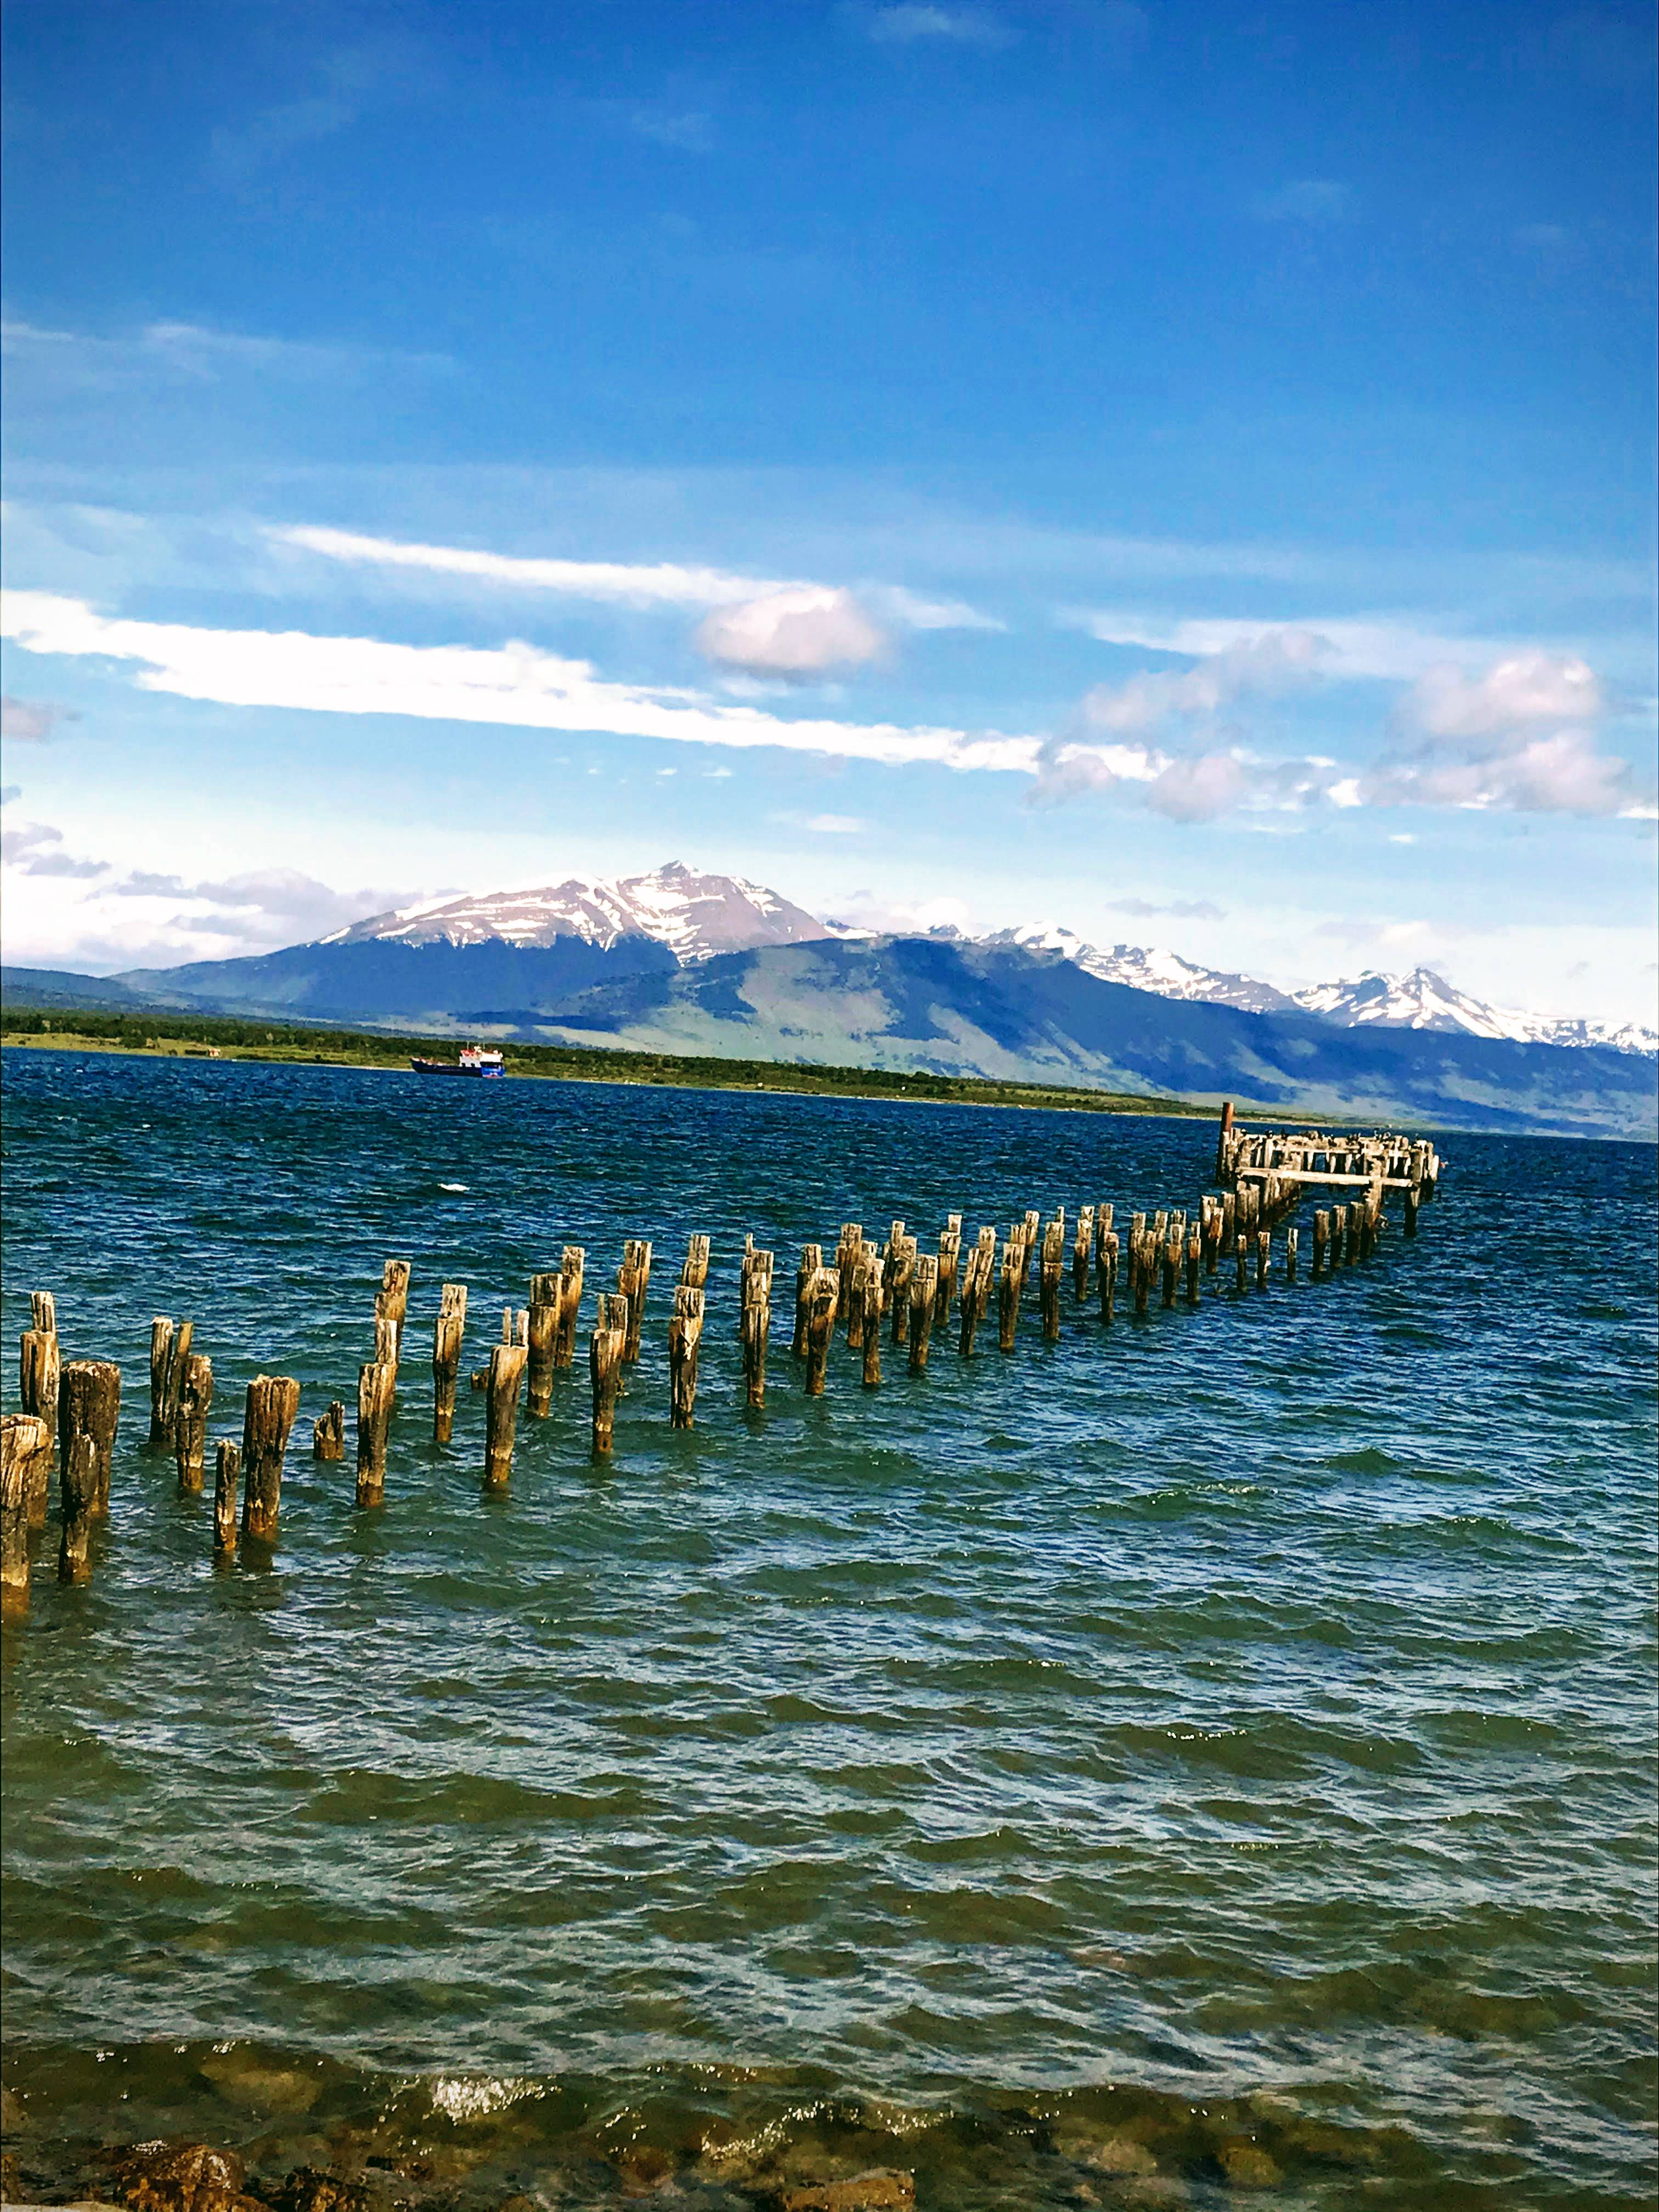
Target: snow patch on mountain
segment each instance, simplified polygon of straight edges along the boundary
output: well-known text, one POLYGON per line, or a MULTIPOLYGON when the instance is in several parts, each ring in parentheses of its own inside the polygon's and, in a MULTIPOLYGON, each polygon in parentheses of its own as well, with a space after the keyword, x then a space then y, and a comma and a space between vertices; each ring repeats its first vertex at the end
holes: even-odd
POLYGON ((1541 1017, 1517 1010, 1498 1008, 1453 987, 1433 971, 1420 966, 1405 975, 1369 970, 1355 979, 1310 987, 1291 994, 1297 1005, 1349 1027, 1370 1024, 1468 1034, 1489 1038, 1581 1047, 1596 1046, 1659 1057, 1659 1031, 1634 1024, 1618 1025, 1541 1017))
POLYGON ((1039 921, 999 932, 981 941, 1057 952, 1099 979, 1174 999, 1222 1003, 1255 1012, 1284 1010, 1292 1003, 1286 994, 1269 985, 1239 975, 1207 969, 1168 950, 1119 944, 1109 949, 1096 946, 1060 924, 1039 921))

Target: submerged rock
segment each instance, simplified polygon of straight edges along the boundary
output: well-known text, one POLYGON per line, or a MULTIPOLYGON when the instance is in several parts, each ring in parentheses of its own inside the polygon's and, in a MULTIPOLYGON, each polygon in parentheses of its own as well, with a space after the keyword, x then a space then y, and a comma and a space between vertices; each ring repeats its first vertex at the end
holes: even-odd
POLYGON ((131 2212, 261 2212, 257 2202, 246 2194, 244 2162, 233 2152, 218 2150, 198 2142, 155 2141, 129 2147, 106 2155, 109 2195, 131 2212))
POLYGON ((212 2052, 201 2064, 201 2074, 224 2099, 245 2109, 256 2112, 299 2112, 307 2110, 315 2100, 321 2085, 316 2074, 269 2063, 252 2051, 234 2051, 212 2052))
POLYGON ((1252 2142, 1236 2140, 1223 2143, 1216 2154, 1230 2188, 1244 2191, 1273 2188, 1283 2182, 1283 2172, 1274 2159, 1264 2149, 1252 2142))
POLYGON ((296 2166, 262 2193, 272 2212, 374 2212, 380 2201, 372 2186, 360 2180, 310 2166, 296 2166))
POLYGON ((909 2212, 916 2202, 914 2179, 910 2173, 879 2168, 843 2179, 792 2185, 782 2188, 775 2199, 781 2212, 909 2212))

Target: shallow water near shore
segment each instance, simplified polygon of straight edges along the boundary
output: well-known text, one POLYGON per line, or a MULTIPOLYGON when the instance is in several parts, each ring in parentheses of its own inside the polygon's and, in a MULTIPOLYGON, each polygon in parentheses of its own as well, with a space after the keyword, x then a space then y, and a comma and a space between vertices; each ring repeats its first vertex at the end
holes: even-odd
POLYGON ((33 1286, 55 1289, 64 1354, 118 1358, 125 1394, 111 1506, 89 1589, 59 1589, 43 1553, 27 1618, 5 1631, 4 2065, 25 2185, 69 2195, 94 2144, 170 2132, 242 2145, 258 2170, 343 2161, 381 2176, 399 2201, 609 2203, 655 2191, 708 2206, 876 2166, 915 2173, 919 2204, 1177 2203, 1611 2206, 1650 2201, 1654 2100, 1654 1148, 1456 1135, 1420 1235, 1327 1282, 1304 1281, 1102 1328, 1066 1288, 1063 1342, 1042 1345, 1033 1298, 1015 1355, 957 1359, 952 1327, 919 1378, 890 1350, 878 1395, 838 1343, 824 1399, 805 1401, 787 1346, 799 1243, 902 1217, 921 1234, 1087 1201, 1194 1207, 1213 1164, 1205 1123, 573 1085, 442 1083, 343 1070, 7 1054, 4 1328, 14 1346, 33 1286), (568 1240, 608 1286, 627 1234, 656 1243, 644 1342, 606 1465, 590 1457, 585 1370, 561 1376, 549 1420, 522 1415, 509 1492, 481 1498, 483 1401, 463 1387, 453 1447, 433 1446, 425 1352, 442 1279, 469 1283, 468 1367, 568 1240), (178 1497, 170 1455, 145 1447, 149 1322, 188 1314, 216 1375, 212 1435, 239 1432, 245 1383, 262 1369, 302 1382, 276 1548, 215 1565, 210 1502, 178 1497), (309 1420, 356 1387, 382 1258, 415 1267, 385 1509, 355 1511, 350 1468, 312 1462, 309 1420), (688 1234, 714 1240, 696 1429, 668 1429, 665 1318, 688 1234), (743 1411, 733 1322, 744 1232, 779 1255, 768 1407, 743 1411))

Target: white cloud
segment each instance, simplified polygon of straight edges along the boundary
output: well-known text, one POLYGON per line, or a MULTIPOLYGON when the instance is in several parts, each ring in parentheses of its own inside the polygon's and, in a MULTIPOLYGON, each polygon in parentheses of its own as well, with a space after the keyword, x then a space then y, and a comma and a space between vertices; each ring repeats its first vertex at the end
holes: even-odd
POLYGON ((1105 902, 1107 910, 1124 914, 1137 919, 1171 918, 1218 921, 1225 919, 1225 910, 1210 900, 1155 902, 1141 897, 1127 897, 1105 902))
POLYGON ((753 674, 798 679, 868 663, 882 652, 888 640, 849 592, 829 587, 799 586, 712 611, 696 632, 696 646, 708 659, 753 674))
POLYGON ((0 833, 0 863, 22 875, 89 879, 108 873, 107 863, 77 859, 63 850, 63 833, 53 826, 40 823, 22 823, 0 833))
POLYGON ((62 703, 45 701, 27 701, 8 694, 0 699, 0 737, 13 740, 45 741, 64 723, 79 720, 79 714, 62 703))
POLYGON ((867 34, 877 43, 906 45, 931 40, 994 49, 1010 44, 1018 34, 988 9, 978 6, 949 6, 927 3, 927 0, 903 0, 903 3, 876 9, 866 19, 867 34))
MULTIPOLYGON (((730 572, 708 565, 672 562, 627 563, 504 555, 484 550, 396 541, 324 526, 300 525, 268 527, 264 534, 270 542, 341 562, 457 576, 509 588, 551 592, 640 607, 659 605, 704 610, 792 592, 821 592, 833 588, 802 580, 769 579, 730 572)), ((1003 623, 957 600, 929 599, 897 586, 876 584, 861 594, 893 622, 917 629, 1001 629, 1003 623)))
POLYGON ((1249 787, 1249 779, 1242 764, 1231 752, 1216 751, 1173 762, 1153 781, 1146 795, 1147 806, 1176 822, 1210 820, 1237 805, 1249 787))
POLYGON ((83 601, 46 593, 7 594, 0 630, 30 652, 72 657, 96 656, 139 664, 138 688, 229 705, 378 714, 635 737, 738 748, 769 747, 897 765, 929 763, 955 769, 1031 772, 1042 742, 1032 736, 970 733, 946 727, 847 723, 819 718, 786 719, 748 705, 718 703, 693 692, 658 690, 605 681, 586 662, 562 659, 517 642, 496 649, 405 646, 372 639, 214 629, 103 617, 83 601))
POLYGON ((181 321, 158 321, 115 337, 98 337, 10 320, 0 325, 0 347, 20 378, 40 377, 47 393, 61 398, 65 392, 106 393, 140 384, 216 384, 234 374, 308 384, 384 379, 392 370, 448 375, 455 367, 448 356, 239 333, 181 321))
POLYGON ((1188 657, 1212 656, 1241 646, 1256 645, 1276 635, 1296 635, 1317 641, 1320 673, 1331 678, 1370 678, 1410 681, 1447 659, 1498 654, 1508 649, 1497 641, 1452 637, 1426 630, 1406 618, 1381 614, 1356 617, 1307 617, 1291 623, 1230 618, 1169 620, 1115 609, 1066 609, 1059 618, 1068 626, 1080 627, 1102 642, 1188 657))
POLYGON ((1455 662, 1440 663, 1425 671, 1401 708, 1401 718, 1435 738, 1480 738, 1539 724, 1582 722, 1599 719, 1607 705, 1595 672, 1581 659, 1532 650, 1512 653, 1472 679, 1455 662))

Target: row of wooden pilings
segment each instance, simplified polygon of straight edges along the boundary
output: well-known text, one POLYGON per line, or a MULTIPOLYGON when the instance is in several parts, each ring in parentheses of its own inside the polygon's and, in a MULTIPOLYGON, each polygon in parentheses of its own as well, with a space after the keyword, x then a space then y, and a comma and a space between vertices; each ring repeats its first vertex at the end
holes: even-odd
MULTIPOLYGON (((1369 1259, 1384 1225, 1384 1189, 1406 1189, 1405 1233, 1415 1235, 1419 1203, 1437 1186, 1438 1158, 1373 1150, 1407 1140, 1352 1141, 1339 1164, 1311 1169, 1303 1138, 1243 1139, 1227 1112, 1218 1146, 1218 1177, 1233 1187, 1200 1198, 1197 1210, 1133 1214, 1125 1243, 1115 1229, 1112 1204, 1084 1205, 1070 1229, 1063 1208, 1046 1224, 1030 1209, 1001 1238, 987 1225, 964 1251, 961 1215, 951 1214, 933 1252, 895 1219, 884 1246, 866 1240, 861 1224, 844 1223, 830 1262, 820 1243, 805 1244, 795 1275, 792 1346, 807 1396, 822 1395, 838 1325, 868 1390, 881 1386, 884 1328, 914 1373, 925 1372, 933 1337, 957 1317, 958 1354, 969 1358, 994 1303, 999 1351, 1012 1353, 1034 1267, 1043 1339, 1060 1340, 1066 1276, 1079 1304, 1094 1293, 1102 1325, 1114 1322, 1121 1278, 1135 1314, 1200 1304, 1203 1283, 1231 1256, 1237 1292, 1270 1282, 1275 1228, 1298 1206, 1308 1182, 1362 1185, 1351 1201, 1314 1213, 1310 1273, 1316 1279, 1369 1259)), ((20 1350, 20 1412, 0 1423, 0 1591, 9 1609, 27 1603, 30 1531, 46 1525, 54 1471, 61 1496, 60 1580, 88 1580, 91 1527, 108 1513, 111 1463, 120 1407, 121 1369, 106 1359, 61 1360, 53 1294, 36 1291, 20 1350)), ((486 1401, 483 1487, 499 1492, 508 1483, 521 1398, 533 1418, 550 1413, 556 1373, 574 1367, 586 1269, 585 1248, 565 1246, 559 1267, 531 1276, 528 1306, 503 1312, 501 1340, 469 1380, 486 1401)), ((270 1546, 276 1539, 283 1465, 301 1394, 295 1378, 259 1375, 247 1386, 241 1441, 220 1439, 215 1451, 214 1547, 234 1553, 240 1536, 270 1546)), ((181 1492, 203 1492, 214 1380, 210 1359, 192 1348, 193 1323, 158 1316, 151 1328, 149 1443, 172 1449, 181 1492)), ((356 1425, 356 1504, 369 1509, 384 1503, 389 1437, 403 1357, 411 1265, 387 1260, 374 1311, 374 1357, 360 1367, 356 1425)), ((627 1239, 614 1292, 600 1291, 588 1347, 593 1451, 609 1454, 625 1371, 638 1361, 654 1252, 649 1240, 627 1239)), ((679 1429, 694 1423, 711 1239, 694 1235, 678 1273, 667 1330, 670 1423, 679 1429)), ((746 1405, 765 1405, 775 1257, 747 1238, 741 1260, 738 1328, 746 1405)), ((468 1309, 465 1285, 443 1284, 432 1348, 434 1441, 453 1439, 468 1309)), ((320 1462, 345 1458, 346 1405, 337 1400, 313 1424, 313 1455, 320 1462)), ((1298 1229, 1289 1225, 1282 1240, 1282 1278, 1294 1284, 1299 1269, 1298 1229)))

